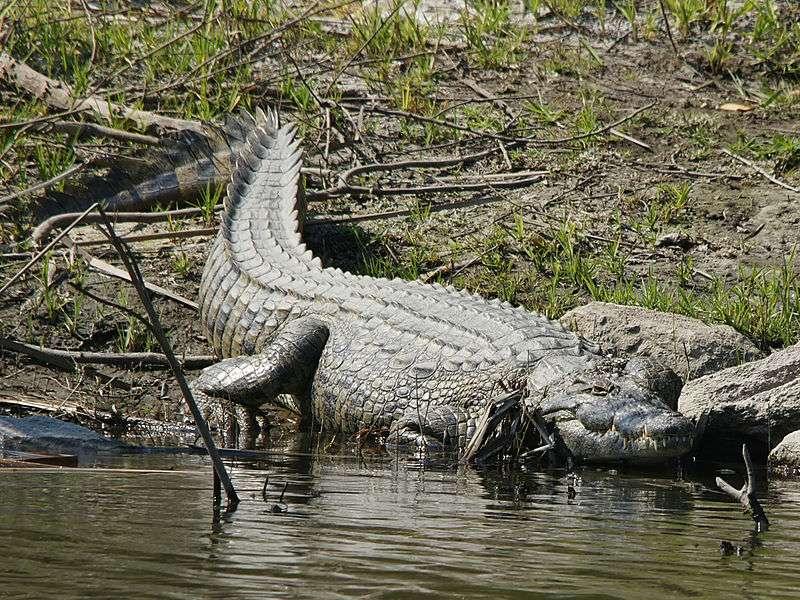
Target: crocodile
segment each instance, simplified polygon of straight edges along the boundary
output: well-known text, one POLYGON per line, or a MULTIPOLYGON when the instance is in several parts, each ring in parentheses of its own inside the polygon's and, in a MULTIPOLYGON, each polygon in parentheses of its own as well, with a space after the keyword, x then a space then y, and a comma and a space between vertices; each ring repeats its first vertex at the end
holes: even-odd
POLYGON ((542 315, 443 285, 358 275, 324 266, 303 244, 302 227, 305 205, 300 188, 301 147, 292 124, 279 125, 276 113, 259 111, 238 156, 227 190, 219 232, 207 258, 199 289, 200 314, 209 342, 223 360, 205 369, 191 385, 195 398, 208 414, 222 415, 223 405, 244 407, 244 429, 252 429, 258 408, 268 403, 288 409, 319 428, 347 432, 382 430, 389 444, 420 449, 452 449, 464 455, 479 435, 483 444, 502 439, 507 422, 498 417, 511 405, 516 423, 545 425, 546 448, 558 440, 579 460, 652 462, 682 455, 692 447, 693 424, 667 404, 664 371, 640 359, 613 359, 600 355, 592 344, 542 315))

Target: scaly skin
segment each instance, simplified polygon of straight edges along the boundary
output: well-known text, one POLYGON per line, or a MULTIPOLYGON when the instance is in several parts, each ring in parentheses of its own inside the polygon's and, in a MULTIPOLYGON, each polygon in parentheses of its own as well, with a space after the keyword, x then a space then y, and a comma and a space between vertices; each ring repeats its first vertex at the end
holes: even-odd
POLYGON ((258 113, 228 186, 221 229, 208 258, 200 286, 201 317, 215 351, 227 359, 206 369, 193 385, 196 396, 208 408, 218 399, 227 399, 253 410, 268 401, 285 406, 326 428, 350 432, 365 428, 389 427, 391 440, 427 447, 452 446, 463 452, 492 400, 509 390, 521 390, 526 412, 553 416, 562 439, 575 456, 588 460, 656 461, 685 453, 691 446, 692 428, 688 420, 670 409, 651 389, 658 386, 639 362, 611 361, 595 354, 579 337, 541 315, 443 286, 359 276, 322 266, 303 245, 299 231, 302 206, 297 196, 301 154, 291 126, 278 127, 275 116, 258 113))

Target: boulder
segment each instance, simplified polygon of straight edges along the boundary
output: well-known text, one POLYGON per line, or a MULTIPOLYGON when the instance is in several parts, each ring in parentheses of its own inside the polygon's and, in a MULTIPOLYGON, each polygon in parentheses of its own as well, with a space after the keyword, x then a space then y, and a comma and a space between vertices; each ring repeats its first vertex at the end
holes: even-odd
POLYGON ((768 461, 770 468, 776 468, 789 469, 795 471, 800 470, 800 430, 788 434, 769 454, 768 461))
POLYGON ((761 442, 766 450, 788 434, 800 428, 800 343, 776 352, 766 358, 723 370, 689 382, 685 385, 679 398, 678 408, 684 415, 704 424, 703 445, 707 446, 725 438, 753 439, 761 442))
POLYGON ((568 312, 561 319, 562 324, 584 337, 599 344, 601 352, 614 355, 650 357, 673 369, 683 380, 692 379, 764 356, 755 345, 731 327, 723 325, 709 325, 690 317, 638 307, 598 302, 593 302, 568 312))
POLYGON ((26 418, 0 417, 0 450, 4 448, 30 452, 77 454, 82 457, 99 452, 116 452, 124 449, 125 445, 116 440, 107 438, 85 427, 46 416, 31 416, 26 418))

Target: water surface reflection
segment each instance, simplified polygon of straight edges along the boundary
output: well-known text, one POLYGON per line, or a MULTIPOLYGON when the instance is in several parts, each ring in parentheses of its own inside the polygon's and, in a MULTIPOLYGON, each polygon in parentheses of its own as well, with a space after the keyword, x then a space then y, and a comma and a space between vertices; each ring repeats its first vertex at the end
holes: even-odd
POLYGON ((1 472, 0 535, 7 555, 0 565, 3 598, 205 598, 451 598, 619 598, 666 597, 795 598, 800 585, 795 559, 800 548, 800 482, 772 481, 763 494, 773 528, 759 539, 762 545, 749 550, 746 540, 750 524, 735 504, 710 490, 711 476, 677 478, 675 474, 629 473, 585 469, 574 477, 563 472, 528 472, 523 469, 431 468, 389 458, 368 459, 289 451, 254 463, 234 462, 234 477, 243 500, 238 510, 212 523, 210 468, 205 459, 188 456, 131 457, 115 462, 116 467, 174 469, 171 473, 81 472, 1 472), (745 556, 722 557, 717 549, 722 538, 748 547, 745 556), (287 513, 277 514, 269 510, 286 482, 287 513), (261 501, 262 486, 269 473, 268 504, 261 501))

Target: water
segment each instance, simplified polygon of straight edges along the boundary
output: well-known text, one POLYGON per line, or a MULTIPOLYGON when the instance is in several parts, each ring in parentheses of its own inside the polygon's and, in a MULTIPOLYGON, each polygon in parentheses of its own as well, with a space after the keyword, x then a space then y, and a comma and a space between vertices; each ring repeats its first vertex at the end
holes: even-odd
POLYGON ((113 471, 0 471, 0 598, 565 598, 797 598, 800 594, 800 482, 773 480, 761 494, 773 528, 757 537, 750 537, 751 522, 736 504, 711 490, 711 473, 702 477, 582 469, 573 500, 566 491, 572 479, 561 471, 545 473, 520 470, 424 469, 406 462, 285 452, 258 463, 233 463, 233 475, 243 501, 236 512, 213 519, 209 463, 203 457, 157 456, 116 459, 113 466, 140 469, 175 469, 164 474, 113 471), (720 556, 720 539, 744 546, 744 556, 720 556), (270 512, 286 481, 285 513, 270 512), (269 473, 268 505, 262 499, 262 486, 269 473))

